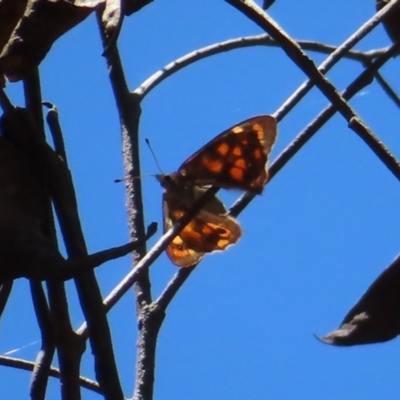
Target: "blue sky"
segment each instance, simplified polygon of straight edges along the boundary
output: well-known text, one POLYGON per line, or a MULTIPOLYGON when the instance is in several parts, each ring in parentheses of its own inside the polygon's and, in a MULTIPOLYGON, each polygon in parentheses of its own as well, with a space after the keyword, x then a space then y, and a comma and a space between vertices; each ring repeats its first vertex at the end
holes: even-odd
MULTIPOLYGON (((172 302, 158 340, 155 399, 260 399, 283 400, 297 398, 335 400, 397 398, 399 386, 398 340, 378 345, 336 348, 321 344, 312 335, 332 332, 369 285, 399 252, 398 233, 400 184, 347 125, 342 116, 335 116, 283 169, 239 217, 244 233, 242 240, 226 252, 206 257, 172 302)), ((123 175, 119 125, 94 16, 58 40, 41 66, 43 98, 58 107, 77 191, 82 222, 90 253, 127 242, 128 238, 124 186, 112 182, 123 175)), ((144 100, 141 124, 141 158, 143 175, 159 172, 143 140, 148 136, 165 172, 172 172, 197 149, 221 131, 242 120, 258 114, 272 114, 306 78, 279 48, 255 47, 227 52, 201 61, 177 73, 153 90, 144 100)), ((177 58, 202 47, 233 38, 262 33, 260 29, 224 1, 158 0, 125 20, 119 44, 130 88, 134 90, 148 77, 177 58)), ((339 0, 335 2, 278 0, 269 13, 294 39, 315 40, 338 46, 375 12, 373 1, 339 0)), ((13 356, 34 359, 40 344, 26 280, 18 280, 0 326, 0 354, 21 347, 13 356)), ((352 100, 351 105, 393 153, 400 158, 400 112, 375 82, 352 100)), ((126 396, 132 395, 136 347, 135 303, 131 291, 109 314, 121 378, 126 396)), ((280 123, 278 141, 272 153, 272 161, 329 102, 315 89, 280 123)), ((1 368, 0 398, 27 398, 30 373, 1 368)), ((101 267, 96 273, 105 297, 130 269, 129 256, 101 267)), ((162 223, 160 186, 153 177, 143 178, 146 221, 162 223)), ((177 270, 163 254, 150 269, 155 298, 177 270)), ((362 69, 358 63, 345 59, 327 75, 339 89, 344 89, 362 69)), ((390 42, 381 25, 355 48, 365 51, 387 46, 390 42)), ((83 320, 72 282, 68 284, 73 325, 79 327, 83 320)), ((391 60, 381 71, 399 92, 398 59, 391 60)), ((15 83, 6 88, 11 100, 22 105, 21 84, 15 83)), ((83 374, 94 377, 90 348, 83 363, 83 374)), ((48 398, 59 398, 58 381, 51 379, 48 398)), ((240 194, 235 192, 221 194, 229 206, 240 194)), ((309 53, 317 63, 323 62, 324 55, 309 53)), ((85 390, 83 399, 99 398, 85 390)), ((149 242, 154 243, 161 234, 161 229, 149 242)))

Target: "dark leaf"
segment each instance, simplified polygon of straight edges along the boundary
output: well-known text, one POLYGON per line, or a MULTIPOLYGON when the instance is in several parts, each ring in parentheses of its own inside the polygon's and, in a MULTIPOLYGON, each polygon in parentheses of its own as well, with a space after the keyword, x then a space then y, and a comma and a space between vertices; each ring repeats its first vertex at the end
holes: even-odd
POLYGON ((2 51, 16 25, 24 13, 28 0, 0 0, 0 52, 2 51))
POLYGON ((65 0, 30 0, 23 16, 19 21, 0 55, 0 71, 11 81, 16 81, 22 79, 30 74, 34 67, 38 66, 52 46, 55 40, 86 18, 103 0, 81 0, 73 2, 65 0))
POLYGON ((29 274, 41 265, 46 258, 49 262, 59 259, 60 255, 57 250, 44 235, 43 225, 45 216, 42 187, 40 182, 36 179, 28 162, 6 139, 0 136, 0 184, 1 188, 0 195, 0 283, 29 274))
POLYGON ((339 346, 348 346, 360 344, 366 344, 389 341, 400 334, 400 255, 394 261, 372 284, 354 307, 349 312, 345 317, 338 330, 334 331, 326 336, 319 339, 326 343, 339 346))

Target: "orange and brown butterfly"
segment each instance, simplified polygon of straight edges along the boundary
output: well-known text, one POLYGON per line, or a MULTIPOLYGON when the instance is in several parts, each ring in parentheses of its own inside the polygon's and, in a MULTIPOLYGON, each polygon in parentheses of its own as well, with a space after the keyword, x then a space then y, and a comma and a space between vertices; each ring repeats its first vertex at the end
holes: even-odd
MULTIPOLYGON (((274 117, 266 115, 251 118, 240 123, 221 133, 204 146, 183 163, 176 172, 169 175, 157 175, 157 178, 165 190, 163 196, 164 224, 164 231, 169 230, 187 211, 198 198, 207 190, 206 186, 212 186, 229 189, 239 189, 261 194, 268 179, 268 173, 266 169, 269 154, 276 140, 277 134, 277 123, 274 117)), ((227 215, 227 211, 224 205, 215 195, 198 213, 171 243, 166 250, 169 257, 174 264, 180 267, 189 267, 198 263, 205 253, 224 250, 230 245, 236 243, 241 236, 241 227, 237 221, 227 215)))

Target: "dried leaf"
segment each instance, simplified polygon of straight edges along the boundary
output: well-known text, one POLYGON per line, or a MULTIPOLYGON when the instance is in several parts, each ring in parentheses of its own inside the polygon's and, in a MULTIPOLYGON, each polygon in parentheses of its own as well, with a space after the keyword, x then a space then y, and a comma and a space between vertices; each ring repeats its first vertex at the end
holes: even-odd
POLYGON ((16 81, 28 76, 34 67, 38 66, 49 50, 56 39, 85 19, 103 0, 82 0, 73 2, 66 0, 29 0, 28 5, 22 18, 12 33, 10 38, 0 55, 0 71, 11 81, 16 81))
POLYGON ((0 283, 26 274, 41 257, 40 254, 44 251, 48 251, 47 247, 42 244, 48 240, 43 236, 44 208, 41 183, 32 175, 32 169, 26 159, 4 138, 0 136, 0 184, 1 188, 0 195, 0 283))
MULTIPOLYGON (((387 33, 393 42, 394 44, 400 37, 400 5, 398 7, 392 10, 389 14, 384 17, 382 21, 385 29, 387 33)), ((376 0, 376 7, 377 11, 378 11, 388 4, 391 0, 376 0)))
POLYGON ((348 346, 362 344, 368 344, 388 341, 400 334, 400 256, 398 256, 390 266, 376 279, 357 303, 349 312, 345 317, 338 330, 334 331, 326 336, 319 339, 325 343, 340 346, 348 346))
POLYGON ((0 53, 10 37, 11 34, 17 23, 23 15, 27 4, 28 0, 0 0, 0 53))

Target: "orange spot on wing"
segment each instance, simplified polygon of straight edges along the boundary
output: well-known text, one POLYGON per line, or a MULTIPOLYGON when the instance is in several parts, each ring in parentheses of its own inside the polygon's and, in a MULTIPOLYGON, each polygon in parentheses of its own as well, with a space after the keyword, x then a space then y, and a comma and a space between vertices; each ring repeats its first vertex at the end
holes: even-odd
POLYGON ((223 156, 227 154, 229 150, 229 145, 225 144, 227 143, 222 143, 218 146, 217 150, 219 154, 223 156))
POLYGON ((254 150, 253 154, 255 159, 259 159, 261 158, 263 154, 262 153, 259 149, 255 149, 257 150, 254 150))
POLYGON ((209 226, 208 225, 204 225, 202 228, 202 232, 204 235, 208 235, 212 234, 214 230, 209 226))
POLYGON ((242 154, 242 148, 237 146, 235 147, 234 147, 233 151, 232 151, 234 155, 239 156, 243 155, 242 154))
POLYGON ((217 247, 221 249, 225 249, 229 244, 229 241, 225 239, 220 239, 219 241, 218 239, 217 247))
POLYGON ((233 167, 235 168, 231 168, 230 173, 231 177, 237 181, 242 182, 243 180, 243 170, 241 168, 233 167))
POLYGON ((241 158, 241 159, 236 160, 235 162, 235 166, 239 168, 244 169, 246 167, 246 163, 245 163, 244 159, 241 158))
POLYGON ((253 130, 256 131, 257 135, 257 138, 260 140, 264 139, 265 135, 264 129, 263 129, 262 125, 256 124, 253 125, 253 130))
POLYGON ((209 170, 217 173, 221 171, 223 167, 223 162, 222 162, 218 160, 203 159, 202 162, 203 165, 209 170))

